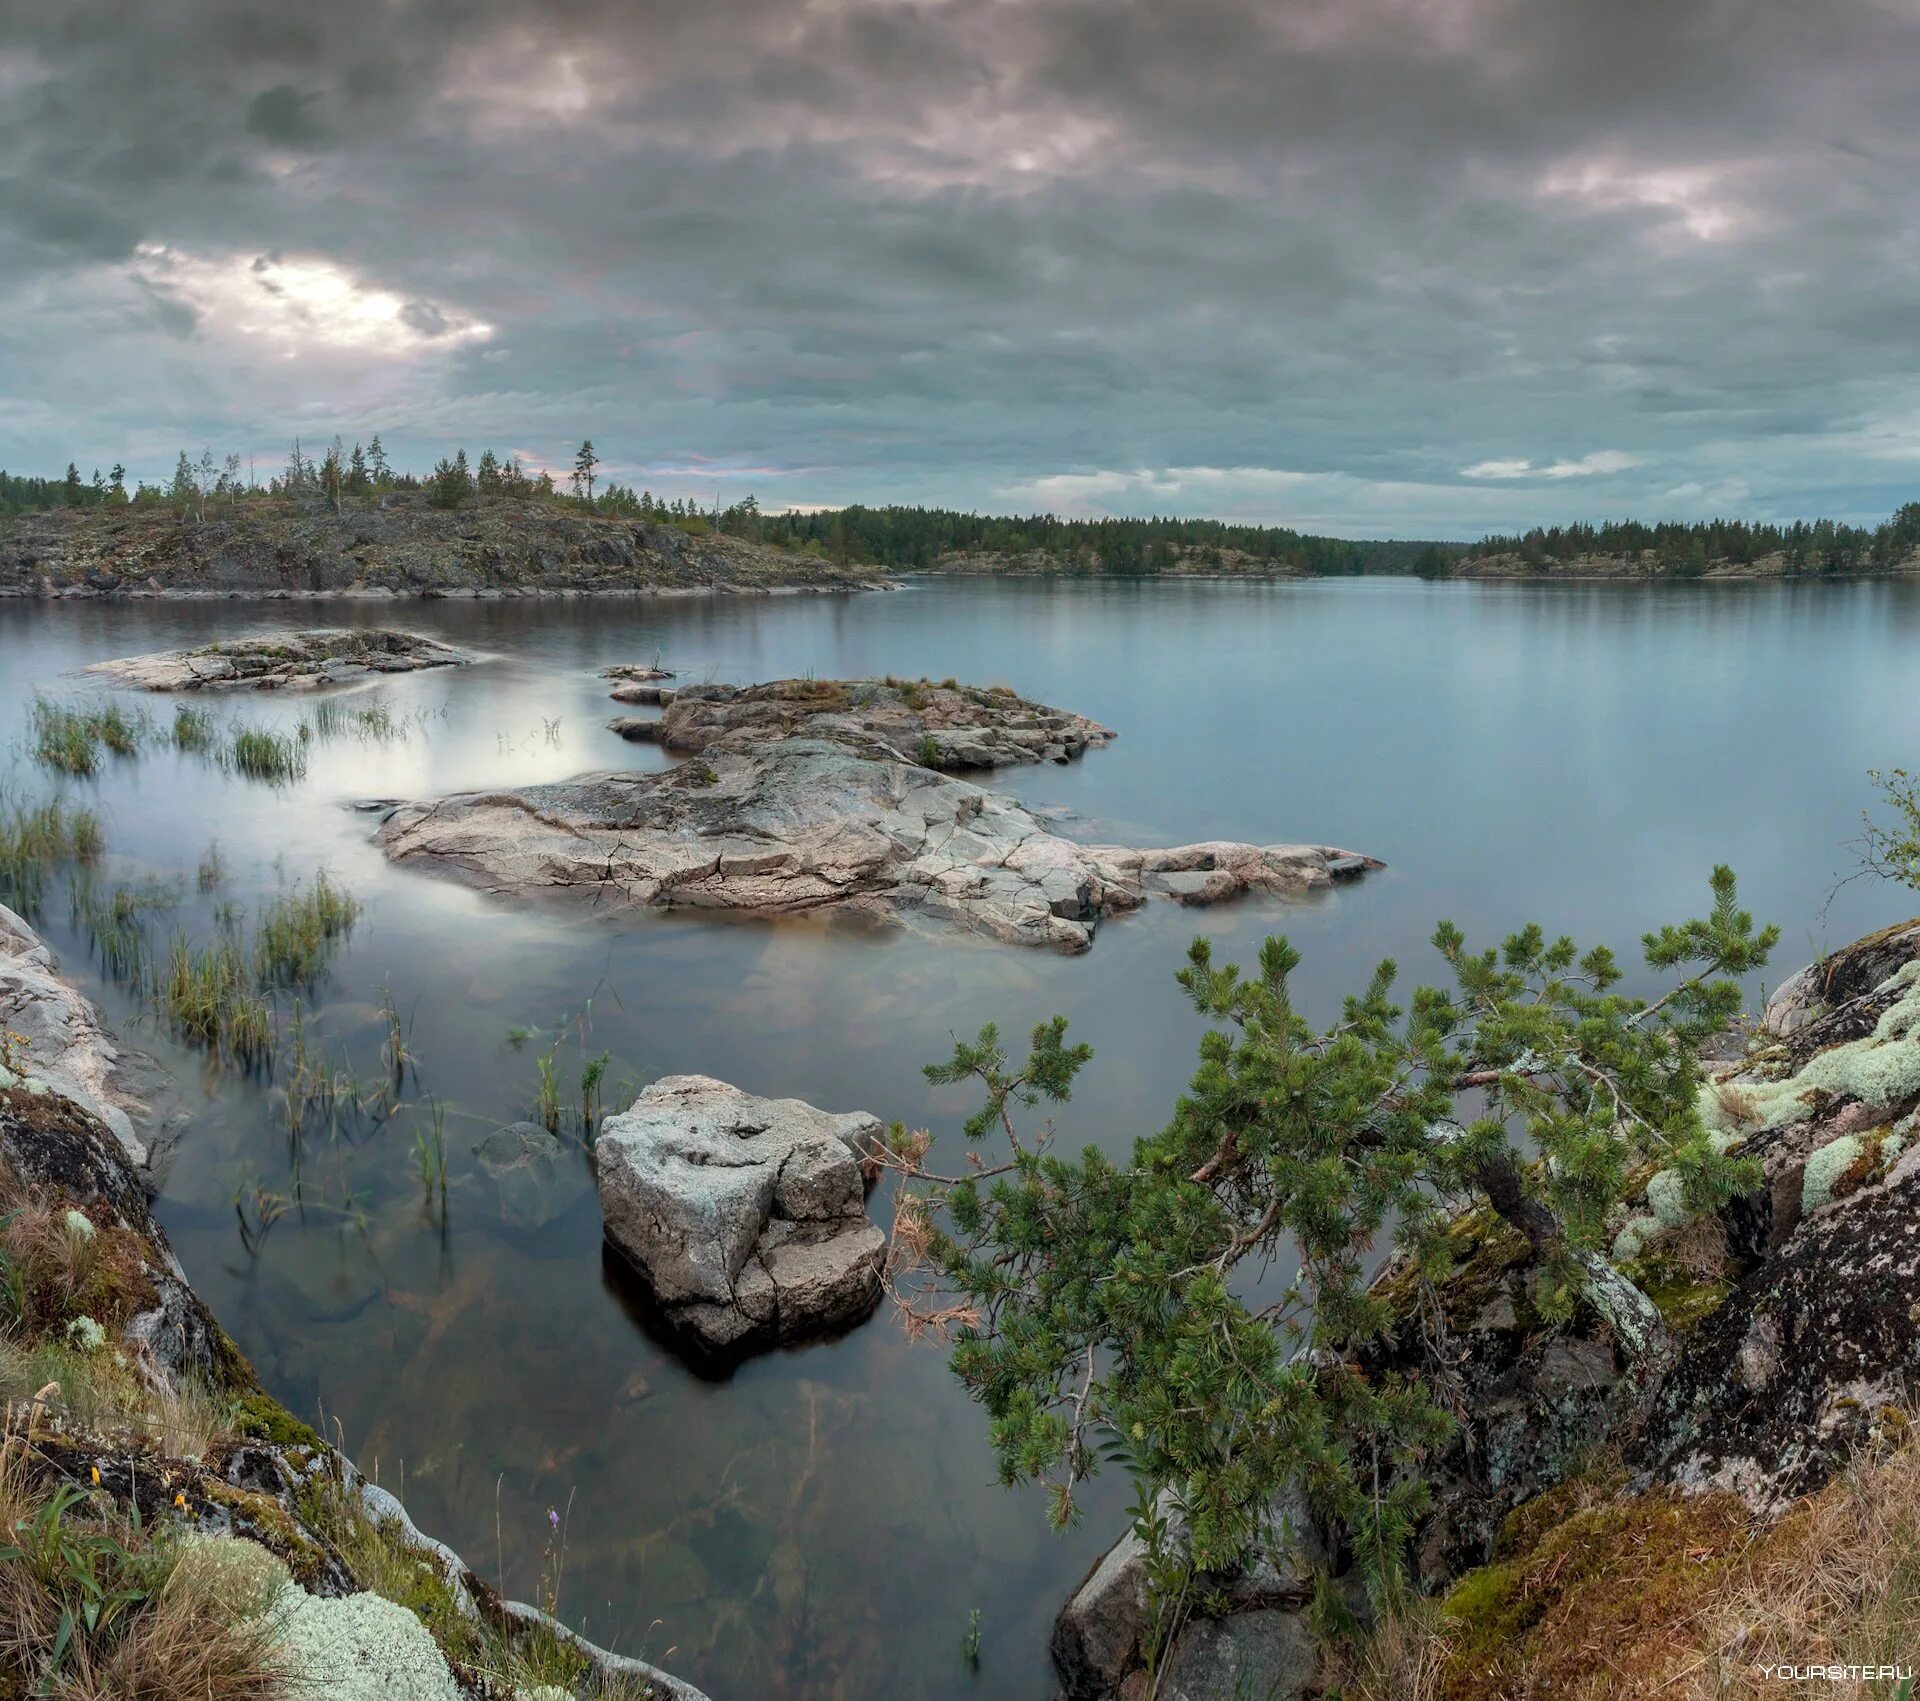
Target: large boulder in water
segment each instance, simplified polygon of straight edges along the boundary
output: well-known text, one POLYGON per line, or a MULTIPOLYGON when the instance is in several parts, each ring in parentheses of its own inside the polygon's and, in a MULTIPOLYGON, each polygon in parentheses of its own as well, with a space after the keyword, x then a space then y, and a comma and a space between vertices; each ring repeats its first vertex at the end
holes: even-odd
POLYGON ((626 1112, 606 1119, 594 1147, 606 1237, 636 1267, 666 1322, 707 1354, 728 1356, 839 1331, 866 1318, 879 1302, 885 1237, 865 1214, 868 1165, 885 1135, 878 1119, 862 1113, 832 1115, 796 1099, 763 1099, 709 1076, 667 1076, 644 1090, 626 1112))

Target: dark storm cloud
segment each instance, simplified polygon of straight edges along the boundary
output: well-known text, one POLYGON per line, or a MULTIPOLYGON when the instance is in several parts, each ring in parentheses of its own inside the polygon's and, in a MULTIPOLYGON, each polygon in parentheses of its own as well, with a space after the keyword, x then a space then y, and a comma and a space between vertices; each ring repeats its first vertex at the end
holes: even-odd
POLYGON ((1920 466, 1920 18, 1892 0, 1695 0, 1558 8, 1512 0, 782 0, 675 5, 348 0, 321 13, 209 0, 122 7, 80 1, 0 28, 0 462, 169 464, 179 440, 261 450, 292 433, 375 430, 416 461, 482 441, 554 462, 590 433, 618 476, 689 491, 753 487, 765 502, 866 498, 1241 513, 1342 529, 1455 532, 1577 514, 1883 508, 1908 496, 1920 466))

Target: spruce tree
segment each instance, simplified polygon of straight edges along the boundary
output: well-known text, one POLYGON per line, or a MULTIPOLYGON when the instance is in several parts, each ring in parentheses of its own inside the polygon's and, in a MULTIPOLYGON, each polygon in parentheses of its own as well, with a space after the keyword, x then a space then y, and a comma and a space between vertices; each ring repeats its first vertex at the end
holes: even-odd
POLYGON ((591 440, 587 439, 582 444, 576 455, 572 480, 576 495, 590 505, 593 500, 595 470, 600 463, 591 440))

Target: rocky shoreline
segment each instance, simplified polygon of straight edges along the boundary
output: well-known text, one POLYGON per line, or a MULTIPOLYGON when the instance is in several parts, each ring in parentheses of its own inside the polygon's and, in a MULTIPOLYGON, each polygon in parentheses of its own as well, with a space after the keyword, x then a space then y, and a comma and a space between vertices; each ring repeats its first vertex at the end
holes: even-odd
POLYGON ((627 686, 622 693, 663 704, 656 739, 688 759, 663 772, 594 772, 555 784, 391 804, 375 838, 390 859, 445 871, 497 895, 572 894, 639 907, 700 907, 772 916, 824 911, 891 925, 921 924, 1071 952, 1088 950, 1100 923, 1157 898, 1203 907, 1255 892, 1301 896, 1381 866, 1374 859, 1327 846, 1210 841, 1162 849, 1080 844, 1059 834, 1029 808, 949 771, 1071 759, 1114 736, 1094 721, 1023 700, 1009 690, 901 680, 788 681, 744 688, 627 686))
POLYGON ((114 1274, 88 1278, 91 1311, 62 1319, 61 1339, 111 1359, 99 1372, 118 1410, 111 1423, 71 1410, 58 1379, 7 1412, 6 1436, 15 1469, 32 1493, 85 1484, 100 1507, 228 1552, 220 1574, 265 1582, 297 1667, 307 1636, 293 1632, 294 1618, 317 1618, 327 1662, 289 1677, 334 1694, 504 1698, 508 1691, 462 1655, 531 1639, 585 1680, 663 1701, 708 1701, 699 1689, 645 1662, 596 1647, 534 1606, 502 1598, 453 1551, 419 1531, 399 1502, 263 1390, 252 1368, 199 1299, 148 1205, 152 1162, 180 1132, 146 1066, 114 1045, 91 1004, 59 976, 47 949, 24 919, 0 905, 0 1021, 12 1066, 0 1068, 0 1218, 74 1241, 73 1263, 114 1274), (414 1572, 415 1612, 363 1592, 354 1563, 369 1543, 414 1572), (170 1414, 193 1398, 220 1403, 228 1414, 208 1440, 182 1452, 170 1414))
POLYGON ((158 506, 50 510, 19 514, 0 523, 0 596, 47 598, 244 597, 298 600, 460 597, 487 600, 525 596, 736 594, 873 589, 891 583, 879 570, 750 543, 694 524, 658 524, 522 498, 496 498, 450 510, 434 507, 420 492, 392 492, 335 510, 321 502, 253 494, 208 504, 204 519, 158 506))

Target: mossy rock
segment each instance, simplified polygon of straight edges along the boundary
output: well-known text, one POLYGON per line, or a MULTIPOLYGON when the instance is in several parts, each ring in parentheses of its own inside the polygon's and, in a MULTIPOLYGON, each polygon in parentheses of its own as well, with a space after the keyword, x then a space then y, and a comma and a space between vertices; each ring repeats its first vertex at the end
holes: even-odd
MULTIPOLYGON (((1508 1291, 1508 1272, 1527 1262, 1531 1252, 1524 1237, 1489 1208, 1461 1212, 1446 1228, 1449 1271, 1433 1281, 1434 1290, 1451 1328, 1469 1329, 1491 1301, 1508 1291)), ((1416 1314, 1421 1276, 1418 1266, 1408 1258, 1391 1265, 1373 1285, 1373 1297, 1383 1303, 1395 1319, 1410 1319, 1416 1314)))
POLYGON ((258 1390, 241 1396, 233 1408, 233 1428, 242 1437, 281 1446, 314 1449, 322 1447, 321 1439, 313 1429, 294 1416, 268 1394, 258 1390))

